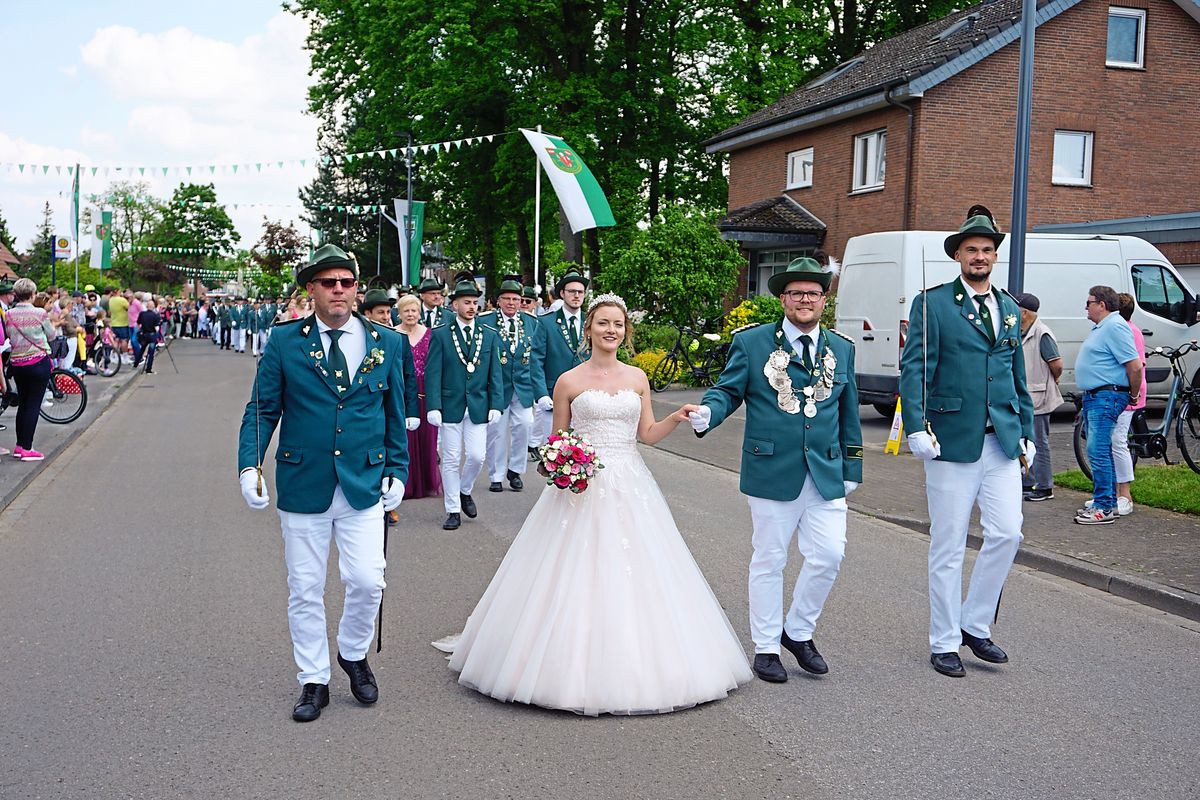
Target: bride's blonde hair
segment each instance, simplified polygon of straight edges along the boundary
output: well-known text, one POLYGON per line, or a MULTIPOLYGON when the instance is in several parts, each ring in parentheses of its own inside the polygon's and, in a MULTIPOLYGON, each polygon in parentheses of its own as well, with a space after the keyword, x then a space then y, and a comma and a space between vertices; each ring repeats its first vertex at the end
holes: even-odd
POLYGON ((594 297, 589 303, 583 330, 584 335, 580 343, 580 353, 590 347, 590 332, 597 310, 607 307, 617 308, 622 311, 625 327, 625 333, 623 343, 630 355, 634 354, 634 333, 633 324, 624 301, 620 296, 612 293, 606 293, 594 297))

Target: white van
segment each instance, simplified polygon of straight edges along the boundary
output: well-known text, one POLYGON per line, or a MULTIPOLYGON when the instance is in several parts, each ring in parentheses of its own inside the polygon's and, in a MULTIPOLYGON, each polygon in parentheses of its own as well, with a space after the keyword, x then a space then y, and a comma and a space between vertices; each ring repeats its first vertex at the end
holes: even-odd
MULTIPOLYGON (((1158 346, 1173 347, 1200 335, 1196 296, 1165 256, 1149 243, 1137 237, 1106 235, 1027 234, 1024 289, 1040 299, 1039 317, 1054 332, 1065 362, 1060 385, 1064 393, 1075 391, 1075 359, 1082 341, 1092 329, 1084 308, 1089 287, 1105 284, 1135 297, 1137 307, 1133 319, 1145 336, 1147 349, 1158 346)), ((922 288, 952 281, 960 272, 960 266, 944 254, 943 243, 950 232, 909 231, 873 233, 850 238, 843 257, 836 306, 836 327, 856 340, 856 376, 861 402, 870 404, 887 417, 893 413, 898 389, 900 353, 904 343, 912 300, 922 288)), ((1170 372, 1165 359, 1150 359, 1146 373, 1151 394, 1165 394, 1169 387, 1170 372)), ((1009 238, 1001 246, 992 276, 993 285, 1007 288, 1009 238)))

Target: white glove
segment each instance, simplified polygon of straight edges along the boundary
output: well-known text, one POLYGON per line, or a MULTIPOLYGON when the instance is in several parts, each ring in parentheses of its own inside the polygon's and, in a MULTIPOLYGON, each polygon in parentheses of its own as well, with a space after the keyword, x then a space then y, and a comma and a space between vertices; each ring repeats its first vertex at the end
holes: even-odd
POLYGON ((416 431, 420 425, 420 421, 419 417, 408 417, 405 421, 405 426, 407 431, 416 431))
POLYGON ((711 408, 707 406, 701 405, 698 411, 690 412, 688 416, 693 429, 697 433, 701 433, 709 429, 711 422, 711 408))
POLYGON ((389 477, 382 478, 381 491, 381 497, 384 511, 391 511, 399 507, 403 498, 405 487, 404 483, 389 477))
POLYGON ((547 395, 540 398, 536 401, 536 406, 538 410, 545 412, 552 411, 554 406, 553 399, 547 395))
POLYGON ((442 423, 442 416, 440 410, 431 410, 427 412, 427 420, 429 424, 436 428, 440 427, 442 423))
POLYGON ((488 413, 487 419, 488 423, 492 423, 500 419, 502 415, 501 411, 497 409, 490 409, 488 413))
POLYGON ((927 431, 918 431, 907 435, 907 443, 912 454, 923 461, 931 460, 940 456, 940 443, 936 443, 927 431))
POLYGON ((1022 451, 1025 457, 1028 467, 1032 468, 1036 454, 1036 448, 1033 441, 1028 439, 1021 439, 1020 443, 1022 451))
POLYGON ((847 497, 860 486, 859 482, 852 481, 844 481, 844 493, 847 497))
POLYGON ((265 480, 263 484, 261 497, 258 492, 258 474, 256 468, 247 468, 240 473, 239 477, 241 492, 248 506, 254 510, 260 510, 266 508, 270 503, 265 480))

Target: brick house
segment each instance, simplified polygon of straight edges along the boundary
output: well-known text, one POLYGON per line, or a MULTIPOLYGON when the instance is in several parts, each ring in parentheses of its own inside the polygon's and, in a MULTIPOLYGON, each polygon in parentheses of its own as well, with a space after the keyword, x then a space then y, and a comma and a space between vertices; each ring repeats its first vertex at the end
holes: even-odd
MULTIPOLYGON (((981 202, 993 211, 1001 228, 1007 230, 1012 200, 1014 137, 1022 0, 992 0, 887 39, 704 143, 708 152, 729 153, 729 211, 719 224, 723 237, 739 243, 749 260, 739 288, 744 296, 765 291, 766 278, 796 256, 822 249, 839 257, 851 236, 880 230, 955 230, 970 205, 981 202)), ((1200 0, 1039 0, 1038 5, 1027 227, 1151 216, 1191 215, 1200 210, 1200 139, 1195 122, 1200 81, 1200 0)), ((1200 259, 1200 229, 1156 244, 1171 260, 1186 264, 1200 259)))
POLYGON ((16 270, 20 264, 20 260, 0 241, 0 279, 5 280, 15 280, 19 277, 16 270))

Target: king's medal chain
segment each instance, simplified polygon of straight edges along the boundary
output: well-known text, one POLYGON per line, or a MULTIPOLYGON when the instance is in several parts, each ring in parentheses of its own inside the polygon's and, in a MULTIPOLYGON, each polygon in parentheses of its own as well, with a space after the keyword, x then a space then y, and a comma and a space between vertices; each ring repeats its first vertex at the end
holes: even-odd
POLYGON ((457 355, 461 363, 463 363, 468 373, 473 374, 481 360, 483 332, 477 324, 474 339, 474 359, 468 360, 461 347, 459 340, 461 337, 461 332, 451 336, 457 355))
POLYGON ((801 405, 798 395, 804 396, 803 412, 806 417, 813 418, 817 413, 816 403, 824 401, 830 397, 837 361, 831 350, 826 346, 821 362, 821 368, 812 372, 819 375, 818 380, 813 384, 807 385, 797 392, 787 371, 791 355, 781 347, 770 354, 764 369, 764 374, 772 388, 777 391, 779 408, 786 413, 795 414, 801 412, 801 405))

